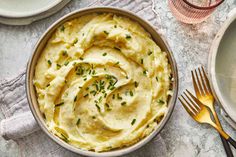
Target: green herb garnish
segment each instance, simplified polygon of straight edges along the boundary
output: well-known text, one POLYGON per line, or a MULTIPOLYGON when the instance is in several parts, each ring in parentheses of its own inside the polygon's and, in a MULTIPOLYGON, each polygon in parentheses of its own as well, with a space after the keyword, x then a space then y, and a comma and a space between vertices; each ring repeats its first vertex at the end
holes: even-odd
POLYGON ((117 28, 117 25, 114 25, 114 28, 117 28))
POLYGON ((114 65, 118 65, 119 63, 119 61, 114 64, 114 65))
POLYGON ((60 68, 62 66, 59 64, 57 64, 57 68, 60 68))
POLYGON ((46 61, 48 62, 48 65, 51 65, 52 64, 51 60, 46 61))
POLYGON ((85 98, 89 95, 88 92, 87 94, 83 96, 85 98))
POLYGON ((81 57, 78 59, 83 60, 83 58, 81 57))
POLYGON ((47 84, 46 87, 49 87, 50 85, 51 84, 47 84))
POLYGON ((68 138, 63 134, 61 133, 62 138, 63 136, 62 140, 66 141, 64 142, 69 142, 68 138))
POLYGON ((148 53, 149 57, 153 52, 151 51, 149 51, 148 53))
POLYGON ((66 61, 64 64, 66 67, 69 63, 69 61, 66 61))
POLYGON ((108 54, 106 53, 101 54, 104 56, 105 56, 108 54))
POLYGON ((137 89, 138 86, 138 82, 135 81, 134 84, 137 89))
POLYGON ((145 75, 147 75, 147 70, 144 70, 143 73, 145 75))
POLYGON ((121 51, 120 48, 116 47, 113 48, 116 49, 116 50, 121 51))
POLYGON ((130 96, 133 96, 133 92, 131 90, 130 92, 130 96))
POLYGON ((158 83, 158 77, 156 75, 156 80, 158 83))
POLYGON ((143 64, 143 59, 141 59, 141 64, 143 64))
POLYGON ((134 124, 136 121, 136 119, 133 119, 131 123, 131 125, 135 125, 134 124))
POLYGON ((160 104, 164 104, 165 102, 163 100, 159 99, 157 102, 160 104))
POLYGON ((56 107, 60 106, 64 104, 64 102, 62 102, 60 103, 55 105, 55 107, 56 107))
POLYGON ((74 45, 78 42, 78 38, 75 38, 72 44, 74 45))
POLYGON ((68 55, 66 50, 63 50, 62 53, 63 57, 64 56, 68 55))
POLYGON ((76 123, 76 125, 79 125, 80 123, 80 119, 79 117, 76 123))
POLYGON ((96 106, 98 111, 100 112, 101 111, 100 107, 96 104, 94 105, 96 106))
POLYGON ((108 32, 105 30, 106 31, 102 31, 107 35, 110 33, 108 32))
POLYGON ((126 39, 131 39, 131 35, 127 34, 126 35, 126 39))
POLYGON ((123 106, 127 104, 127 103, 125 101, 120 104, 123 106))

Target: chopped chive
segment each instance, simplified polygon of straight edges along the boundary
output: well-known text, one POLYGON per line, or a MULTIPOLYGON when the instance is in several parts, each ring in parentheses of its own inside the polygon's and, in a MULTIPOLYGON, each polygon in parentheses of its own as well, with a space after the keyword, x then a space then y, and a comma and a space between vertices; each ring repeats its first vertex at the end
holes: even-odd
POLYGON ((84 33, 82 33, 82 36, 84 36, 84 33))
POLYGON ((81 57, 78 59, 83 60, 83 58, 81 57))
POLYGON ((117 25, 114 25, 114 28, 117 28, 117 25))
POLYGON ((60 106, 64 104, 64 102, 62 102, 60 103, 55 105, 55 107, 56 107, 60 106))
POLYGON ((67 80, 63 81, 66 83, 67 83, 67 80))
POLYGON ((61 66, 61 65, 57 63, 57 68, 60 68, 61 66))
POLYGON ((121 103, 122 106, 126 105, 126 102, 125 101, 121 103))
POLYGON ((50 66, 52 64, 51 60, 49 60, 47 61, 50 66))
POLYGON ((143 73, 145 75, 147 75, 147 70, 144 70, 143 73))
POLYGON ((148 128, 149 128, 149 124, 145 127, 148 128))
POLYGON ((149 57, 153 52, 151 51, 149 51, 148 53, 149 57))
POLYGON ((109 108, 110 107, 108 103, 105 103, 106 107, 109 108))
POLYGON ((130 77, 126 76, 126 80, 127 79, 130 77))
POLYGON ((88 92, 87 94, 83 96, 85 98, 89 95, 88 92))
POLYGON ((127 34, 126 35, 126 39, 131 39, 131 35, 127 34))
POLYGON ((116 88, 113 86, 109 89, 112 90, 116 88))
POLYGON ((96 104, 94 105, 96 106, 98 111, 100 112, 101 111, 100 107, 96 104))
POLYGON ((74 97, 74 102, 76 102, 77 98, 77 96, 74 97))
POLYGON ((84 78, 84 81, 88 80, 86 79, 88 78, 84 78))
POLYGON ((159 99, 157 102, 160 104, 164 104, 165 102, 163 100, 159 99))
POLYGON ((80 89, 83 87, 79 86, 80 89))
POLYGON ((66 61, 64 64, 66 67, 69 63, 69 61, 66 61))
POLYGON ((47 84, 46 87, 49 87, 50 85, 51 84, 47 84))
POLYGON ((116 47, 113 48, 116 49, 116 50, 121 51, 120 48, 116 47))
POLYGON ((105 93, 104 96, 105 99, 107 97, 107 93, 105 93))
POLYGON ((63 50, 62 53, 63 57, 64 56, 68 55, 66 50, 63 50))
POLYGON ((89 90, 89 87, 86 87, 86 90, 89 90))
POLYGON ((122 100, 122 96, 121 98, 118 92, 117 97, 117 99, 122 100))
POLYGON ((135 81, 134 84, 137 89, 138 86, 138 82, 135 81))
POLYGON ((80 123, 80 119, 79 117, 76 123, 76 125, 79 125, 80 123))
POLYGON ((97 116, 92 116, 92 119, 95 119, 96 117, 97 116))
POLYGON ((105 56, 108 54, 106 53, 101 54, 104 56, 105 56))
POLYGON ((130 96, 133 96, 133 92, 131 90, 130 92, 130 96))
POLYGON ((63 24, 60 29, 61 32, 64 32, 65 28, 63 24))
POLYGON ((62 141, 63 139, 66 143, 67 142, 69 141, 67 137, 63 134, 61 132, 61 136, 63 137, 62 141))
POLYGON ((141 59, 141 64, 143 64, 143 59, 141 59))
POLYGON ((115 99, 115 94, 113 94, 112 97, 112 99, 115 99))
POLYGON ((134 124, 136 121, 136 119, 133 119, 131 123, 131 125, 135 125, 134 124))
POLYGON ((114 64, 114 65, 118 65, 119 63, 119 61, 114 64))
POLYGON ((78 42, 78 38, 76 38, 75 40, 74 38, 73 45, 74 45, 78 42))
POLYGON ((158 82, 158 77, 156 77, 156 81, 158 82))
POLYGON ((110 33, 108 32, 105 30, 106 31, 102 31, 107 35, 110 33))

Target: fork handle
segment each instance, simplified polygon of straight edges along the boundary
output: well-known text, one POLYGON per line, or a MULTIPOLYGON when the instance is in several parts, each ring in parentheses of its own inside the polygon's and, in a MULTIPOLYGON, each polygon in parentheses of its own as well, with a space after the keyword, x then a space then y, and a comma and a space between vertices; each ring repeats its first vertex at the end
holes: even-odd
POLYGON ((224 147, 226 155, 228 156, 226 157, 234 157, 231 149, 229 143, 224 137, 220 135, 222 143, 224 147))
POLYGON ((236 141, 234 140, 230 137, 226 140, 236 149, 236 141))

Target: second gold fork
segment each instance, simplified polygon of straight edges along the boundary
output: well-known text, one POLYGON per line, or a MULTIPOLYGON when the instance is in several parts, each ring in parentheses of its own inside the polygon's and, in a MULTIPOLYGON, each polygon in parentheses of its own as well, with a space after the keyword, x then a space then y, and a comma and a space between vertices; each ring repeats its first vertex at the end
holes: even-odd
MULTIPOLYGON (((209 80, 205 71, 203 67, 196 69, 193 71, 191 71, 193 83, 194 88, 197 98, 205 105, 210 108, 211 111, 215 120, 217 126, 219 126, 222 130, 222 127, 219 120, 214 107, 214 99, 210 85, 209 80)), ((226 153, 227 155, 227 157, 233 157, 233 154, 228 142, 221 136, 220 136, 226 153)))

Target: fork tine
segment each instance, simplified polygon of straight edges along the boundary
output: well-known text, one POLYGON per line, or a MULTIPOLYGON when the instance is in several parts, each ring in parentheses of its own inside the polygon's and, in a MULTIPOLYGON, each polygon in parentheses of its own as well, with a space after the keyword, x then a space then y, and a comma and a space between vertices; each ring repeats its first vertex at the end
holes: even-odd
POLYGON ((197 79, 198 84, 201 96, 202 95, 204 95, 203 89, 202 88, 201 83, 198 76, 197 70, 195 68, 194 72, 195 70, 195 75, 197 79))
POLYGON ((203 73, 203 77, 204 76, 207 87, 210 94, 212 94, 212 91, 210 85, 209 80, 203 67, 201 67, 203 73))
POLYGON ((204 106, 193 94, 186 89, 187 92, 195 102, 195 105, 196 103, 199 107, 200 108, 204 107, 204 106))
POLYGON ((198 98, 200 96, 200 92, 196 82, 196 77, 195 79, 194 73, 195 72, 191 71, 193 84, 194 85, 194 89, 197 96, 198 98))
POLYGON ((187 92, 184 92, 185 95, 191 103, 191 104, 188 105, 192 106, 193 106, 193 108, 197 111, 195 112, 199 112, 200 108, 199 106, 194 103, 196 102, 192 102, 194 101, 185 93, 187 92))
MULTIPOLYGON (((187 105, 185 104, 183 100, 182 101, 180 97, 178 97, 178 98, 182 105, 185 109, 190 115, 191 116, 195 116, 197 114, 195 113, 189 109, 187 105)), ((184 97, 182 96, 181 94, 182 98, 184 97)))
POLYGON ((198 69, 200 76, 203 88, 204 88, 205 94, 209 94, 208 90, 205 83, 204 79, 202 75, 202 73, 199 67, 198 69))

